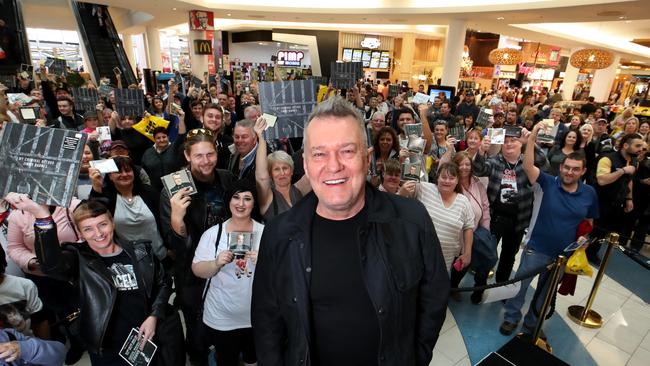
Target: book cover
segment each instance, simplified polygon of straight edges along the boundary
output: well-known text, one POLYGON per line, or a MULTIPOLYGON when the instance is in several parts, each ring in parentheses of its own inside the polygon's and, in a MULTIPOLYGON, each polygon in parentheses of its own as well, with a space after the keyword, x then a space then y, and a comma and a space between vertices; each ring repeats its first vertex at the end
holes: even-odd
POLYGON ((161 177, 161 178, 170 198, 181 189, 188 187, 190 188, 190 195, 194 195, 197 191, 195 183, 193 181, 190 171, 187 169, 183 169, 161 177))

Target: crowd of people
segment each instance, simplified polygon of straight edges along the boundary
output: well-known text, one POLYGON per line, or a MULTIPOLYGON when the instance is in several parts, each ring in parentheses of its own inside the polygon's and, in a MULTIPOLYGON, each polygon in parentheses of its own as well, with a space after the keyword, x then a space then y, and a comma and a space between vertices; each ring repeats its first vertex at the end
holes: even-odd
MULTIPOLYGON (((408 85, 389 97, 390 82, 364 81, 347 90, 328 89, 324 100, 314 110, 304 128, 304 139, 265 140, 266 121, 263 117, 254 83, 249 90, 224 88, 228 84, 177 85, 174 78, 146 97, 144 116, 156 116, 169 121, 169 127, 153 129, 153 142, 132 127, 142 116, 117 114, 113 92, 100 99, 94 110, 75 110, 73 97, 65 85, 55 86, 43 72, 39 84, 21 78, 15 90, 0 91, 0 122, 24 123, 19 107, 40 106, 36 125, 80 131, 87 135, 75 197, 69 208, 38 205, 27 194, 11 193, 0 201, 3 244, 0 288, 13 280, 25 299, 0 295, 0 306, 30 299, 21 313, 30 326, 19 327, 0 314, 1 327, 17 329, 0 333, 0 357, 8 361, 15 354, 5 350, 5 334, 68 343, 65 363, 74 364, 87 350, 93 365, 127 364, 118 354, 132 328, 137 329, 142 346, 149 340, 173 352, 158 352, 158 362, 170 362, 173 353, 187 355, 192 365, 206 365, 212 345, 218 365, 260 364, 429 364, 451 290, 472 269, 476 286, 486 285, 492 268, 497 283, 511 279, 516 255, 524 243, 519 275, 551 262, 567 245, 591 232, 598 238, 616 230, 631 249, 641 250, 650 226, 650 121, 636 118, 629 109, 618 115, 588 99, 580 108, 559 108, 560 94, 507 87, 495 91, 462 90, 450 100, 442 93, 427 104, 412 104, 408 85), (407 126, 421 123, 425 164, 421 179, 405 179, 404 164, 411 154, 407 126), (160 179, 186 167, 196 187, 183 186, 171 194, 160 179), (119 171, 104 174, 89 164, 97 159, 113 159, 119 171), (503 143, 492 143, 487 130, 508 127, 503 143), (112 141, 108 147, 99 142, 99 126, 109 126, 112 141), (8 92, 26 93, 31 101, 7 102, 8 92), (184 329, 168 325, 178 309, 184 318, 184 329), (486 126, 476 124, 484 108, 493 111, 486 126), (463 140, 450 136, 451 129, 463 128, 463 140)), ((500 332, 509 336, 520 323, 529 279, 514 298, 507 301, 500 332)), ((521 330, 531 334, 539 315, 540 301, 532 303, 521 330)), ((20 345, 24 357, 32 346, 62 355, 58 342, 44 341, 38 345, 20 345)), ((598 243, 586 249, 591 263, 599 265, 598 243)), ((483 302, 484 292, 477 289, 468 300, 475 304, 483 302)), ((464 301, 460 293, 451 292, 452 300, 464 301)))

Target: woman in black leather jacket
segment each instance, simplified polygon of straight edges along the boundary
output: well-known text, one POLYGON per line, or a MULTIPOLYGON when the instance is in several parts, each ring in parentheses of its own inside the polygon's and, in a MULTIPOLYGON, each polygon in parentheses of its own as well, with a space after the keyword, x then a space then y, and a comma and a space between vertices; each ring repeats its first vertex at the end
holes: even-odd
POLYGON ((154 338, 157 321, 162 317, 171 292, 171 281, 154 255, 148 241, 118 242, 114 240, 114 226, 112 216, 106 207, 99 202, 91 201, 80 204, 73 213, 73 219, 85 242, 59 245, 55 224, 51 218, 47 207, 35 203, 27 195, 11 193, 5 199, 18 208, 32 213, 35 218, 35 249, 43 271, 50 276, 75 283, 79 290, 80 314, 80 332, 90 354, 92 365, 128 365, 118 354, 132 328, 138 329, 141 345, 154 338))

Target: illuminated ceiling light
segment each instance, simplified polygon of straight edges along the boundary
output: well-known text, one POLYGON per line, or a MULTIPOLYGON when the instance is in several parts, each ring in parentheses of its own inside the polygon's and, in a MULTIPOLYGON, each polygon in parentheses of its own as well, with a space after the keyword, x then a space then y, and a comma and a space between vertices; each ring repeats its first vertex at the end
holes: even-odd
POLYGON ((570 58, 570 65, 579 69, 603 69, 608 67, 614 62, 614 55, 608 51, 600 49, 582 49, 573 53, 570 58))
POLYGON ((178 9, 174 7, 174 8, 171 9, 174 11, 176 11, 178 9))
POLYGON ((504 20, 505 18, 501 16, 496 18, 498 20, 504 20))
POLYGON ((229 13, 225 15, 229 16, 233 15, 229 13))
POLYGON ((495 65, 515 65, 521 63, 523 60, 523 53, 519 50, 512 48, 498 48, 493 50, 489 53, 488 58, 491 63, 495 65))

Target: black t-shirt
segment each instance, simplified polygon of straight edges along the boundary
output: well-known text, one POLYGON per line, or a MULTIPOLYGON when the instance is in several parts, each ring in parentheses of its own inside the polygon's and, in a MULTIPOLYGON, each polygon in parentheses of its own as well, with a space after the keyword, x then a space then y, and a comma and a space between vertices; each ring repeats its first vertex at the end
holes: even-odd
MULTIPOLYGON (((200 194, 203 194, 206 202, 206 213, 204 227, 204 231, 219 223, 225 221, 227 215, 226 206, 224 199, 225 192, 219 182, 208 184, 195 179, 195 183, 200 194)), ((219 179, 217 173, 215 173, 215 179, 219 179)))
POLYGON ((114 305, 111 316, 104 338, 103 347, 112 352, 118 352, 121 348, 132 328, 139 328, 148 315, 146 307, 146 298, 144 290, 140 282, 138 283, 131 259, 123 249, 119 253, 108 256, 102 256, 103 261, 111 275, 113 283, 117 290, 117 298, 114 305))
POLYGON ((316 214, 312 226, 312 263, 310 296, 312 301, 312 315, 313 331, 312 358, 314 365, 374 365, 378 364, 379 328, 378 319, 369 295, 362 270, 358 237, 358 230, 367 220, 367 211, 365 207, 361 212, 352 218, 341 221, 328 220, 316 214))

